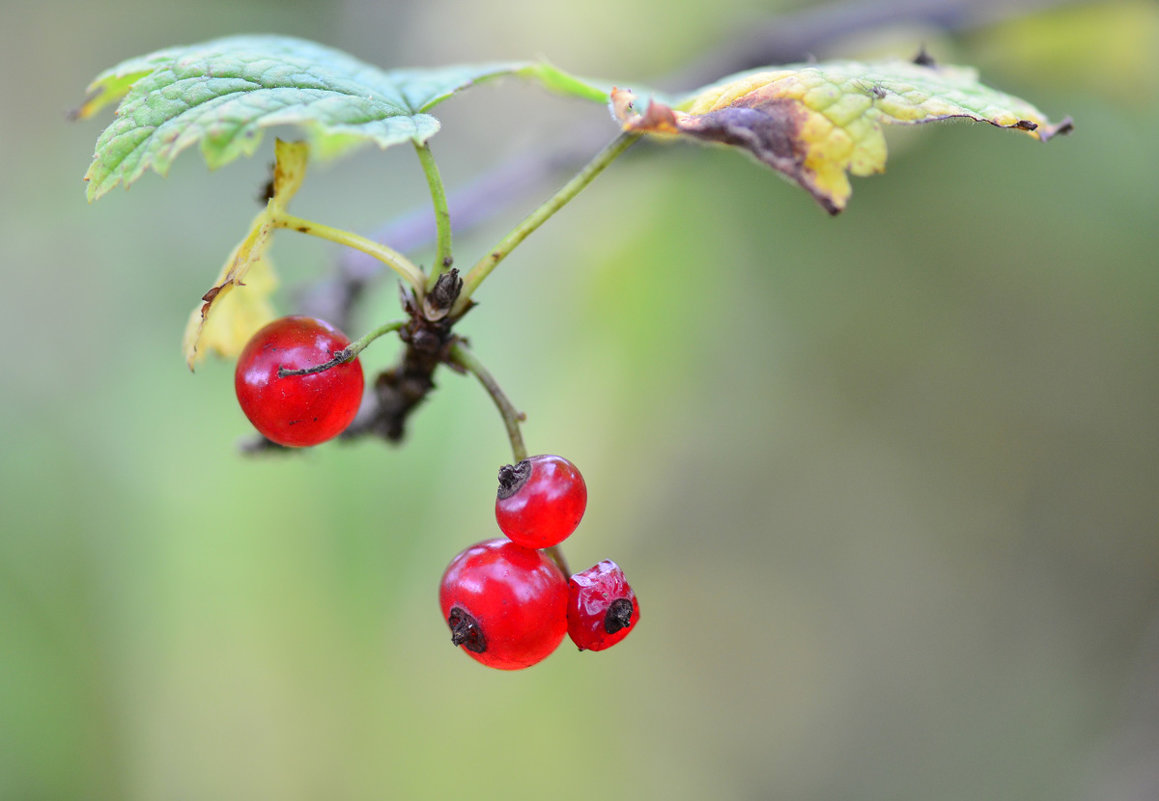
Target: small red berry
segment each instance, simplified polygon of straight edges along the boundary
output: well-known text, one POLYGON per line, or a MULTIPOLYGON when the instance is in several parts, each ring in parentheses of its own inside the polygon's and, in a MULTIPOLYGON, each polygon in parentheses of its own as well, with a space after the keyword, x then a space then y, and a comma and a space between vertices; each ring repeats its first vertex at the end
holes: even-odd
POLYGON ((261 434, 278 444, 295 447, 312 446, 333 438, 343 431, 355 417, 361 403, 364 384, 362 367, 357 358, 314 374, 279 377, 279 369, 296 370, 307 369, 330 361, 336 352, 350 345, 347 337, 329 324, 309 317, 291 316, 272 321, 254 334, 239 356, 235 374, 235 389, 241 409, 261 434))
POLYGON ((626 637, 639 620, 639 608, 635 593, 627 582, 621 568, 613 561, 605 560, 592 567, 574 575, 569 579, 568 618, 568 634, 580 650, 603 650, 614 645, 626 637))
POLYGON ((581 474, 574 464, 560 456, 550 455, 538 455, 500 468, 496 507, 496 518, 500 528, 511 540, 525 547, 538 549, 554 546, 568 537, 577 527, 585 511, 587 498, 587 489, 581 474))
POLYGON ((515 670, 529 667, 545 658, 557 648, 567 630, 567 583, 557 565, 539 551, 528 549, 502 538, 494 538, 469 547, 456 556, 447 567, 440 584, 439 600, 442 613, 452 631, 452 642, 482 664, 498 669, 515 670))

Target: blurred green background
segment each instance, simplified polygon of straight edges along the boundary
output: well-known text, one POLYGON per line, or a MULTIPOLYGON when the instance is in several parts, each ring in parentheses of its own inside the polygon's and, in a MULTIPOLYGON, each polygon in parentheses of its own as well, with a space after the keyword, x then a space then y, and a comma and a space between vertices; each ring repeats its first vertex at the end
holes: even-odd
MULTIPOLYGON (((188 152, 165 181, 153 174, 89 207, 80 180, 107 114, 93 124, 65 122, 93 74, 133 54, 235 32, 270 31, 311 37, 389 67, 543 55, 574 73, 653 83, 744 32, 820 7, 755 0, 636 2, 452 3, 112 0, 3 4, 0 229, 2 284, 0 410, 0 799, 722 798, 727 799, 1155 799, 1159 785, 1159 272, 1154 249, 1159 208, 1159 18, 1151 2, 1084 4, 951 33, 909 23, 831 40, 816 56, 912 55, 922 42, 942 61, 978 64, 986 81, 1078 123, 1076 133, 1042 146, 1021 135, 963 123, 892 132, 888 174, 856 181, 848 212, 831 220, 803 193, 735 154, 686 146, 640 145, 501 266, 461 330, 527 416, 528 447, 570 456, 589 480, 589 514, 565 549, 575 569, 613 557, 641 595, 642 625, 621 647, 597 656, 565 646, 547 662, 515 675, 488 671, 451 649, 435 600, 440 572, 461 547, 493 535, 494 472, 509 456, 500 420, 476 383, 446 373, 400 449, 369 441, 282 458, 243 459, 234 446, 250 429, 233 401, 231 365, 211 362, 191 376, 178 351, 184 320, 249 222, 273 147, 212 175, 188 152)), ((452 188, 604 111, 510 82, 482 87, 441 107, 445 128, 431 143, 452 188)), ((400 147, 313 170, 293 207, 300 215, 365 231, 426 201, 414 157, 400 147)), ((293 287, 330 268, 335 249, 283 233, 274 248, 290 310, 293 287)), ((459 259, 469 264, 540 198, 456 240, 459 259)), ((389 281, 358 318, 361 326, 397 315, 389 281)), ((398 347, 384 339, 362 357, 371 371, 389 365, 398 347)))

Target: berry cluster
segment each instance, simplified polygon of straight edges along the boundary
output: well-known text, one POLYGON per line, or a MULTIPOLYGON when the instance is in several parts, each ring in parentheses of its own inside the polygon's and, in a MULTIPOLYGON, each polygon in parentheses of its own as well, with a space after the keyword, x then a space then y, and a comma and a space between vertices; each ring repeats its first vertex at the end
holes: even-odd
MULTIPOLYGON (((454 643, 483 665, 509 671, 529 667, 552 654, 567 633, 580 650, 602 651, 625 638, 639 619, 638 601, 619 566, 607 560, 568 578, 557 546, 577 529, 586 508, 587 490, 581 473, 569 460, 553 455, 538 455, 501 468, 495 508, 496 522, 505 536, 480 542, 457 554, 445 571, 440 586, 439 601, 454 643)), ((235 387, 240 407, 259 432, 271 441, 287 447, 309 447, 331 439, 347 428, 358 412, 364 388, 363 370, 348 339, 339 330, 315 318, 294 316, 277 319, 256 332, 240 354, 235 373, 235 387)))
POLYGON ((556 547, 576 529, 586 508, 587 490, 581 474, 572 462, 555 455, 538 455, 501 468, 495 510, 497 523, 506 537, 486 540, 464 550, 451 561, 440 582, 439 603, 452 635, 452 643, 486 666, 507 670, 526 668, 548 657, 567 633, 580 650, 603 650, 624 639, 639 619, 638 601, 619 567, 608 559, 565 580, 556 547))

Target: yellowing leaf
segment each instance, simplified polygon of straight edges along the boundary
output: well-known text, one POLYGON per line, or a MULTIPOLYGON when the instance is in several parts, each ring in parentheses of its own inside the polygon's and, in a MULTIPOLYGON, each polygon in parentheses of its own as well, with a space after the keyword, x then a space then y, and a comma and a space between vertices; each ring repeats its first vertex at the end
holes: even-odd
POLYGON ((1069 119, 1053 126, 1041 112, 1024 101, 981 85, 973 69, 906 62, 878 63, 832 62, 753 71, 732 76, 697 92, 673 107, 651 101, 642 113, 632 92, 618 89, 612 91, 612 111, 626 131, 687 137, 704 142, 738 147, 802 186, 832 215, 842 211, 851 193, 847 173, 862 176, 884 171, 887 150, 881 125, 888 123, 914 124, 959 117, 1023 131, 1042 141, 1072 128, 1069 119))
POLYGON ((259 256, 249 264, 243 291, 232 291, 238 284, 228 281, 218 284, 221 288, 212 302, 206 302, 192 311, 186 331, 184 348, 187 362, 191 370, 210 351, 227 358, 235 358, 256 331, 276 317, 270 297, 278 283, 270 259, 259 256), (210 308, 213 312, 212 316, 207 316, 210 308))
POLYGON ((246 236, 230 255, 214 283, 191 314, 183 339, 183 353, 190 370, 211 350, 225 357, 236 356, 254 332, 275 316, 269 298, 278 283, 267 254, 275 227, 274 219, 285 207, 300 187, 305 175, 308 153, 307 144, 299 142, 290 143, 277 140, 273 193, 264 210, 255 217, 246 236), (233 290, 244 286, 246 291, 237 293, 233 290))

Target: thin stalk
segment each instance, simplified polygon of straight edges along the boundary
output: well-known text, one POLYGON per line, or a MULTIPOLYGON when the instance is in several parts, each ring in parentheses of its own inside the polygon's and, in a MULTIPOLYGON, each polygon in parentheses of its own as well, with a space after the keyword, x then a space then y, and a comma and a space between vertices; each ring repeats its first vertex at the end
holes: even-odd
POLYGON ((351 361, 359 355, 371 342, 388 333, 399 330, 406 325, 406 321, 394 321, 378 327, 339 351, 334 351, 332 359, 326 362, 309 368, 294 370, 279 368, 278 377, 309 375, 321 372, 343 363, 351 361))
POLYGON ((452 361, 474 375, 484 387, 497 407, 503 419, 516 463, 527 458, 527 451, 523 441, 519 425, 524 418, 523 414, 517 410, 488 371, 471 352, 460 343, 454 343, 449 354, 452 361))
POLYGON ((440 172, 428 144, 415 142, 414 146, 429 186, 434 210, 437 238, 435 262, 431 269, 427 282, 427 290, 433 289, 435 283, 440 275, 451 267, 453 262, 451 221, 446 194, 440 172))
POLYGON ((530 234, 570 201, 616 158, 640 138, 640 134, 626 132, 621 134, 596 155, 591 161, 553 196, 526 218, 501 241, 482 259, 471 268, 464 277, 463 287, 458 299, 451 312, 452 317, 462 313, 466 308, 473 292, 499 263, 530 234))
MULTIPOLYGON (((452 347, 449 354, 452 361, 475 376, 485 388, 499 410, 504 422, 512 449, 514 464, 522 461, 528 457, 519 426, 524 417, 514 406, 492 376, 475 356, 458 341, 452 347)), ((566 559, 558 545, 542 549, 555 563, 565 578, 571 576, 566 559)))
POLYGON ((359 250, 381 261, 393 270, 410 285, 419 298, 425 293, 426 277, 422 271, 403 255, 387 246, 345 230, 331 227, 282 212, 274 216, 273 221, 276 226, 315 236, 359 250))

